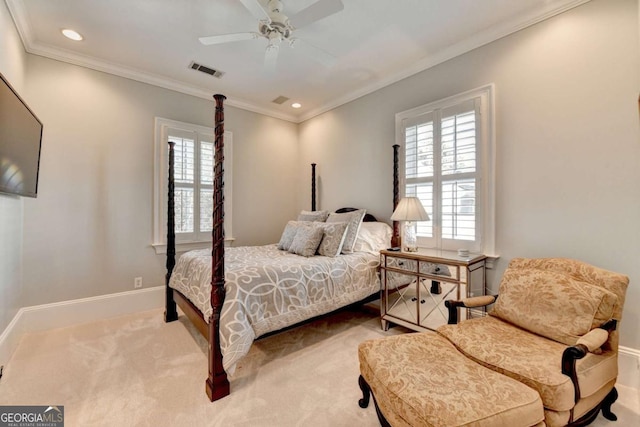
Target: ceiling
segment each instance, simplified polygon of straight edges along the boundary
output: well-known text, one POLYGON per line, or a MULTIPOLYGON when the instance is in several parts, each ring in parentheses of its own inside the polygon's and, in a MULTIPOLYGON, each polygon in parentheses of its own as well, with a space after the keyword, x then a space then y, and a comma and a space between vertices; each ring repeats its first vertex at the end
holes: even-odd
MULTIPOLYGON (((590 0, 344 0, 343 10, 295 30, 295 36, 305 44, 323 50, 335 58, 332 65, 323 64, 318 55, 309 55, 304 47, 281 44, 275 71, 271 72, 263 65, 268 40, 262 38, 205 46, 197 40, 204 36, 257 31, 258 21, 240 0, 5 0, 28 52, 106 72, 208 99, 216 92, 227 96, 227 104, 295 122, 300 122, 456 56, 574 7, 590 0), (192 61, 225 72, 221 79, 189 68, 192 61), (63 28, 72 28, 84 36, 84 41, 74 42, 60 35, 63 28), (291 99, 279 105, 271 101, 280 96, 291 99), (302 108, 292 109, 291 102, 301 102, 302 108)), ((285 15, 291 17, 317 0, 282 0, 285 15)), ((268 0, 256 0, 266 7, 268 0)))

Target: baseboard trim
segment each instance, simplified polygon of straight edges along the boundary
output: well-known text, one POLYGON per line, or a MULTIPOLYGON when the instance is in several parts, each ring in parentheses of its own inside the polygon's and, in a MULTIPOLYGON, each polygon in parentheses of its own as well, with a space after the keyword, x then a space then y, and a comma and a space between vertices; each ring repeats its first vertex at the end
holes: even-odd
MULTIPOLYGON (((65 327, 160 308, 164 307, 164 286, 143 289, 42 305, 21 308, 0 336, 0 365, 6 365, 23 335, 27 333, 65 327)), ((640 389, 640 350, 627 347, 619 346, 619 368, 618 383, 622 385, 636 389, 640 389)))
POLYGON ((0 336, 0 365, 6 365, 23 335, 27 333, 65 327, 159 308, 164 307, 164 286, 148 288, 61 302, 21 308, 0 336))
POLYGON ((618 359, 619 371, 617 382, 625 386, 640 390, 640 350, 621 346, 619 346, 619 355, 618 359))

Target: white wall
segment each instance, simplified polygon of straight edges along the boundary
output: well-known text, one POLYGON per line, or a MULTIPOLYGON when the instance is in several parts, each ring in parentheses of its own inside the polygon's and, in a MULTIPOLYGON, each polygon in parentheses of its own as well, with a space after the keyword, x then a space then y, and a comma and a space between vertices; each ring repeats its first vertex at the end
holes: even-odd
MULTIPOLYGON (((165 256, 157 255, 152 247, 153 137, 155 116, 209 126, 213 125, 214 101, 201 99, 80 67, 28 54, 26 69, 27 90, 32 107, 44 124, 40 182, 38 199, 24 199, 24 266, 22 307, 131 290, 134 277, 142 276, 145 287, 163 285, 165 256)), ((234 234, 237 244, 263 244, 277 241, 280 231, 272 224, 284 224, 296 211, 295 170, 290 169, 297 156, 297 125, 227 106, 225 117, 225 129, 233 132, 234 158, 234 234)))
POLYGON ((382 219, 388 219, 392 211, 392 146, 394 142, 394 117, 396 113, 490 83, 495 83, 497 127, 497 226, 496 249, 502 257, 489 277, 494 289, 509 260, 514 257, 571 257, 629 275, 631 280, 621 328, 621 344, 628 347, 640 348, 640 263, 637 256, 640 243, 640 140, 638 98, 640 91, 640 46, 638 42, 638 5, 636 0, 594 0, 568 12, 458 57, 303 123, 300 127, 300 163, 318 161, 322 183, 320 206, 330 210, 347 204, 367 208, 382 219))
MULTIPOLYGON (((234 132, 234 236, 238 245, 276 242, 286 221, 300 209, 309 207, 309 163, 318 162, 319 208, 332 209, 347 205, 366 208, 383 220, 391 216, 391 159, 395 113, 489 83, 496 84, 497 128, 497 249, 502 258, 490 277, 493 287, 509 259, 518 256, 569 256, 630 275, 631 281, 622 326, 622 345, 640 349, 639 317, 640 265, 636 260, 640 233, 640 200, 636 188, 640 178, 640 136, 637 99, 640 86, 640 65, 638 35, 638 7, 635 0, 594 0, 571 11, 459 57, 310 120, 300 126, 230 107, 226 110, 226 129, 234 132)), ((23 200, 0 195, 0 331, 21 307, 130 290, 135 276, 143 276, 146 287, 163 284, 164 259, 152 250, 153 116, 159 116, 204 125, 212 124, 213 102, 24 53, 4 3, 0 8, 0 71, 9 78, 45 124, 39 198, 23 200)))
MULTIPOLYGON (((3 331, 15 315, 20 307, 19 299, 20 299, 22 260, 23 204, 21 198, 14 196, 0 194, 0 331, 3 331)), ((9 13, 4 2, 0 2, 0 65, 0 71, 20 95, 29 103, 30 99, 26 96, 24 88, 24 66, 26 59, 26 54, 9 13)))

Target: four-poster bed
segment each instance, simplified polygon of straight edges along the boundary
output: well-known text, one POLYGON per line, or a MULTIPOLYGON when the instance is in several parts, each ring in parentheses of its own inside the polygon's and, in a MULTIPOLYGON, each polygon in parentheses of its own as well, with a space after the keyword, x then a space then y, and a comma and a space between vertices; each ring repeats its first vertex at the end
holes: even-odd
MULTIPOLYGON (((174 161, 173 144, 169 142, 169 175, 166 295, 165 322, 178 319, 176 303, 208 341, 209 374, 206 383, 206 391, 211 402, 229 394, 230 388, 227 372, 232 373, 237 361, 246 354, 253 340, 263 335, 355 303, 376 299, 379 294, 379 279, 377 273, 380 246, 397 240, 390 227, 367 214, 365 221, 370 221, 361 234, 387 232, 385 239, 372 239, 368 249, 339 251, 336 256, 302 256, 272 245, 252 247, 225 248, 224 240, 224 184, 223 180, 224 164, 224 95, 215 95, 215 148, 212 249, 209 256, 208 250, 192 251, 182 255, 177 265, 175 257, 174 207, 174 161)), ((343 224, 343 218, 358 222, 352 238, 356 239, 365 211, 344 207, 331 216, 334 224, 343 224)), ((316 211, 316 163, 312 167, 311 211, 316 211)), ((398 146, 394 146, 394 207, 397 203, 397 152, 398 146)))

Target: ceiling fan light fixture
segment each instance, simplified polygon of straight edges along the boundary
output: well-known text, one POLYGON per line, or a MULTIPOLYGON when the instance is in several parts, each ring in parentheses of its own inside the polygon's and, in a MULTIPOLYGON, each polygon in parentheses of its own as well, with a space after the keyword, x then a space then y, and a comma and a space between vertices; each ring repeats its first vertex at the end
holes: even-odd
MULTIPOLYGON (((288 42, 291 47, 298 43, 292 36, 295 29, 305 26, 339 12, 345 8, 341 0, 318 0, 290 17, 284 14, 284 6, 281 0, 239 0, 251 13, 258 21, 258 33, 252 32, 234 33, 200 37, 199 41, 204 45, 208 45, 247 40, 260 37, 267 39, 268 45, 265 51, 264 65, 269 73, 275 71, 279 48, 280 44, 284 41, 288 42)), ((324 64, 334 61, 331 55, 318 49, 314 49, 320 54, 314 54, 308 55, 324 64), (332 61, 326 60, 327 56, 332 61)), ((313 50, 313 46, 308 46, 313 50)))
POLYGON ((284 7, 282 2, 279 0, 270 0, 267 6, 268 9, 272 12, 279 13, 283 12, 284 7))
POLYGON ((271 31, 268 35, 268 40, 269 42, 268 47, 272 47, 273 46, 277 48, 281 43, 283 38, 281 33, 277 31, 271 31))
POLYGON ((77 41, 81 41, 83 40, 83 36, 76 31, 72 29, 62 29, 61 32, 64 36, 72 40, 77 41))

